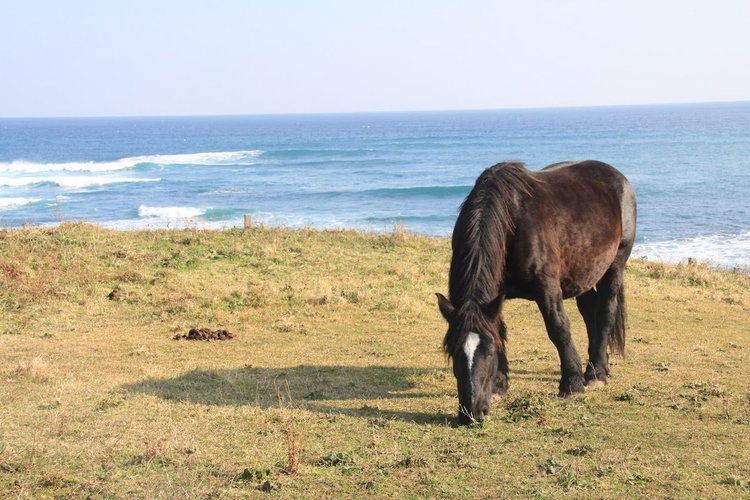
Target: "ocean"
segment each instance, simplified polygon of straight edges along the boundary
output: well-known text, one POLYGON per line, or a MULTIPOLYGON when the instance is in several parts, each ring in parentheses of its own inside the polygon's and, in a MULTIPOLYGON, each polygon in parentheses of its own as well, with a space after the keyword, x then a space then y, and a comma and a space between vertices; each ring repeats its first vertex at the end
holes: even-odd
POLYGON ((375 232, 390 232, 395 227, 429 235, 450 235, 461 203, 482 170, 506 159, 521 159, 532 171, 562 160, 597 159, 614 165, 630 179, 638 197, 638 233, 634 256, 680 263, 691 257, 719 266, 750 269, 750 103, 731 103, 515 110, 194 117, 0 119, 0 228, 57 224, 75 219, 117 229, 197 227, 219 229, 241 226, 246 212, 258 223, 295 228, 353 228, 375 232))

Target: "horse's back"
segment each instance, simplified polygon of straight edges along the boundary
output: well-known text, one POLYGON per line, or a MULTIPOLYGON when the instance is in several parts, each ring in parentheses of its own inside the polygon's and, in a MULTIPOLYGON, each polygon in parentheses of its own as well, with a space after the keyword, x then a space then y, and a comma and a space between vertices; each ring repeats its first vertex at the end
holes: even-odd
MULTIPOLYGON (((614 196, 618 203, 620 210, 621 229, 623 244, 630 244, 634 243, 637 211, 635 194, 628 180, 619 170, 604 162, 593 160, 586 160, 582 161, 570 161, 557 163, 547 166, 536 174, 543 179, 549 178, 549 181, 559 186, 563 189, 574 189, 589 185, 597 186, 601 194, 600 198, 614 196)), ((590 199, 582 201, 589 204, 597 200, 590 199)))
POLYGON ((575 180, 579 182, 588 182, 595 181, 605 183, 620 194, 629 183, 624 175, 618 170, 609 164, 595 160, 584 160, 582 161, 569 161, 552 164, 537 172, 536 175, 543 179, 558 182, 568 179, 575 180))
MULTIPOLYGON (((633 189, 626 177, 618 170, 609 164, 594 160, 586 160, 582 161, 572 161, 556 163, 548 166, 536 173, 537 177, 546 181, 547 185, 558 188, 561 193, 569 189, 584 188, 594 189, 600 193, 600 198, 613 196, 617 199, 622 215, 623 233, 632 233, 634 239, 636 201, 633 189)), ((570 199, 574 197, 570 194, 557 194, 562 199, 570 199)), ((596 199, 584 199, 581 203, 597 203, 596 199)))
POLYGON ((591 288, 622 254, 628 257, 635 235, 635 197, 627 179, 615 168, 603 162, 587 161, 557 163, 533 174, 539 182, 535 184, 535 191, 517 215, 516 230, 511 247, 512 258, 518 273, 513 279, 520 288, 531 287, 540 276, 557 276, 562 286, 565 296, 575 296, 591 288))

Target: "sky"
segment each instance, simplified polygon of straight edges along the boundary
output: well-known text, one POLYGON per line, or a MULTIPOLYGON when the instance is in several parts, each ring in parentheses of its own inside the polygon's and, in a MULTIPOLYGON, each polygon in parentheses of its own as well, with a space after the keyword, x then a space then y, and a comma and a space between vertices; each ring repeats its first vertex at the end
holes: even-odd
POLYGON ((620 1, 588 0, 297 0, 120 0, 0 0, 0 117, 198 115, 475 109, 523 108, 750 100, 750 0, 640 0, 620 1))

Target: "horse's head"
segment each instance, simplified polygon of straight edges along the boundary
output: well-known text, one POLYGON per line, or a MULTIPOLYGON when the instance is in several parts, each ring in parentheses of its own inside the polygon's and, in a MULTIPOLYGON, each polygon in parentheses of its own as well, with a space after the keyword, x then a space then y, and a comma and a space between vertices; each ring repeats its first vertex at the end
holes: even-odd
POLYGON ((458 418, 460 425, 482 420, 489 412, 491 398, 498 373, 500 350, 504 348, 499 332, 500 324, 500 307, 501 301, 499 297, 487 304, 480 304, 469 300, 457 308, 445 297, 438 293, 438 303, 440 311, 448 323, 448 329, 443 344, 446 353, 453 361, 453 371, 457 381, 459 404, 458 418))

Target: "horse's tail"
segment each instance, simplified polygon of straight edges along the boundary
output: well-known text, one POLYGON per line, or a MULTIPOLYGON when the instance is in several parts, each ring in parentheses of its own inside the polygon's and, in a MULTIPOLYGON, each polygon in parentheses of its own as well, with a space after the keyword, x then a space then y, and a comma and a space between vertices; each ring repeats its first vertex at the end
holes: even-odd
POLYGON ((624 279, 620 284, 617 291, 617 300, 616 298, 617 307, 615 312, 614 325, 609 337, 609 344, 611 352, 614 354, 624 355, 626 331, 626 318, 627 314, 624 290, 624 279))

